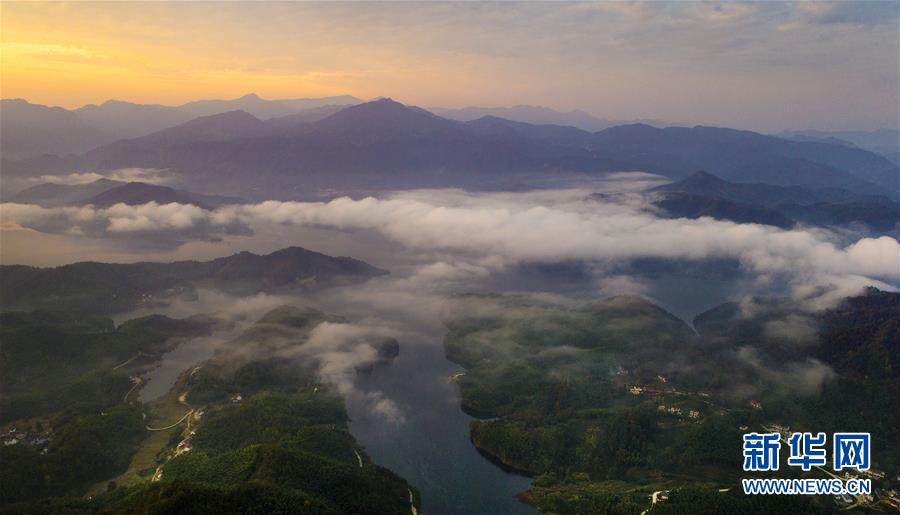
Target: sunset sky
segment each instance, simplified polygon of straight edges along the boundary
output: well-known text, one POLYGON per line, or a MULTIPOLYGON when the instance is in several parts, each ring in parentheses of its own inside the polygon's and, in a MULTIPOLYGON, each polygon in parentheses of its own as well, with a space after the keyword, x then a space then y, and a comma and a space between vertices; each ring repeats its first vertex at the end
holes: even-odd
POLYGON ((202 98, 231 98, 254 92, 265 98, 292 98, 350 94, 363 98, 389 96, 411 105, 452 107, 536 104, 564 110, 583 109, 599 116, 617 119, 652 118, 674 122, 724 125, 770 131, 799 128, 866 129, 897 126, 900 99, 899 2, 831 3, 494 3, 490 4, 398 3, 2 3, 2 97, 70 107, 116 99, 145 103, 177 104, 202 98))

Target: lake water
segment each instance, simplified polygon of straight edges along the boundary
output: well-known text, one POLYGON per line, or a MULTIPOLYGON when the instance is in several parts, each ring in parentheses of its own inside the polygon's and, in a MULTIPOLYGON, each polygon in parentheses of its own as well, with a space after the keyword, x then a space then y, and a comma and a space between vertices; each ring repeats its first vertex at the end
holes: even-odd
POLYGON ((652 279, 647 281, 648 287, 647 298, 673 315, 679 318, 693 328, 692 320, 695 316, 747 292, 745 281, 714 278, 704 278, 677 276, 670 276, 652 279))
MULTIPOLYGON (((518 474, 505 471, 481 455, 469 440, 468 425, 471 418, 461 411, 458 387, 447 379, 461 368, 445 359, 440 335, 436 334, 423 342, 402 341, 400 355, 389 364, 376 367, 370 374, 358 376, 357 387, 362 394, 349 397, 347 407, 351 419, 350 430, 376 463, 390 469, 407 480, 422 492, 422 512, 426 514, 533 514, 538 512, 513 497, 528 488, 532 480, 518 474), (399 406, 405 419, 402 423, 392 423, 371 411, 371 401, 364 396, 371 392, 379 392, 399 406)), ((696 278, 669 277, 649 281, 646 296, 675 315, 689 323, 695 315, 727 300, 739 291, 734 281, 696 278)), ((164 356, 159 366, 145 374, 146 383, 139 393, 140 400, 146 402, 165 394, 180 374, 189 367, 210 357, 214 347, 202 338, 185 342, 164 356)), ((340 306, 328 306, 332 311, 341 312, 340 306)))
POLYGON ((138 401, 143 402, 150 402, 166 394, 183 371, 211 357, 214 349, 208 338, 195 338, 184 341, 174 349, 164 354, 158 366, 143 374, 142 376, 145 382, 138 392, 138 401))
MULTIPOLYGON (((529 478, 505 471, 481 455, 469 440, 468 424, 471 419, 461 411, 458 387, 448 381, 449 376, 461 368, 445 359, 440 340, 420 344, 401 342, 401 354, 391 364, 375 368, 370 375, 359 377, 358 388, 363 391, 380 391, 399 405, 407 419, 401 424, 389 424, 383 417, 372 414, 365 399, 352 399, 347 403, 351 419, 350 429, 375 462, 392 470, 421 490, 424 514, 524 514, 537 512, 513 497, 530 486, 529 478)), ((741 287, 734 281, 691 277, 667 277, 648 281, 647 297, 689 324, 694 316, 730 299, 741 287)))
POLYGON ((471 419, 461 411, 458 387, 448 381, 449 376, 461 369, 445 359, 441 342, 402 345, 400 355, 391 364, 375 368, 370 375, 361 377, 358 386, 362 391, 380 391, 399 405, 406 417, 403 423, 393 425, 380 416, 371 414, 365 401, 351 398, 348 408, 352 420, 350 427, 352 433, 377 463, 394 471, 419 489, 422 494, 422 511, 426 514, 532 514, 538 512, 512 497, 528 488, 531 479, 512 473, 507 473, 480 455, 469 439, 468 424, 471 419))

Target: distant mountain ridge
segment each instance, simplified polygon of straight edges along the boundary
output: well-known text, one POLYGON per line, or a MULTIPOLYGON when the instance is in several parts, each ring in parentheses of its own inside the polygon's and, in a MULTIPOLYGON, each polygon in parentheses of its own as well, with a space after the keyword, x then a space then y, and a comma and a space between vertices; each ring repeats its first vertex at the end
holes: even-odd
POLYGON ((239 98, 228 100, 202 100, 190 102, 177 107, 179 109, 189 113, 194 116, 207 116, 234 110, 243 110, 261 119, 266 119, 289 115, 305 110, 327 106, 348 106, 365 102, 358 98, 348 95, 313 98, 285 99, 269 100, 263 99, 254 93, 250 93, 239 98))
POLYGON ((2 153, 3 159, 24 159, 46 154, 63 156, 71 153, 80 154, 98 146, 124 138, 135 138, 188 122, 194 118, 239 110, 245 111, 262 120, 292 115, 305 111, 337 106, 346 106, 361 103, 361 99, 348 95, 314 98, 271 100, 263 99, 253 93, 236 99, 222 100, 200 100, 176 106, 167 106, 156 104, 140 104, 111 99, 101 104, 90 104, 71 110, 34 104, 22 99, 3 99, 0 103, 2 153))
MULTIPOLYGON (((286 118, 255 121, 256 132, 240 139, 221 141, 195 137, 196 131, 184 131, 184 125, 137 139, 120 141, 94 150, 82 156, 79 166, 101 169, 117 168, 128 162, 130 166, 171 168, 198 182, 229 182, 234 192, 259 186, 248 182, 249 177, 265 176, 276 192, 291 184, 297 185, 296 174, 309 171, 308 180, 339 181, 342 174, 368 174, 367 179, 373 183, 382 179, 389 188, 404 180, 415 181, 435 173, 444 177, 459 172, 534 170, 536 161, 563 159, 589 161, 589 151, 563 148, 546 141, 520 135, 484 134, 473 126, 439 117, 422 109, 404 106, 387 98, 343 109, 322 119, 309 123, 302 119, 292 124, 286 118), (188 137, 172 136, 177 132, 184 132, 188 137)), ((232 122, 232 112, 191 121, 193 125, 202 124, 220 132, 232 122)), ((539 164, 539 170, 565 169, 566 163, 539 164)))
POLYGON ((248 114, 227 113, 191 121, 191 125, 207 125, 222 133, 227 125, 238 135, 245 125, 252 128, 232 141, 203 141, 210 139, 180 136, 187 124, 136 140, 121 141, 89 152, 84 156, 84 166, 107 168, 129 166, 172 168, 188 175, 214 174, 217 178, 242 179, 238 174, 253 170, 283 179, 300 175, 306 179, 335 178, 337 173, 363 173, 414 180, 416 174, 440 173, 444 178, 472 181, 500 172, 599 172, 619 170, 642 170, 680 179, 698 169, 710 169, 728 180, 786 185, 839 187, 859 192, 878 193, 896 182, 897 168, 885 158, 857 148, 814 142, 794 142, 747 131, 706 127, 670 127, 662 129, 640 124, 615 127, 594 133, 563 126, 527 124, 488 116, 468 122, 456 122, 387 98, 346 108, 313 123, 299 124, 288 131, 271 121, 250 120, 248 114))
POLYGON ((781 132, 776 136, 799 141, 814 141, 854 146, 883 156, 891 160, 896 164, 900 164, 900 130, 883 128, 873 131, 825 131, 813 130, 787 131, 781 132))
POLYGON ((808 188, 796 186, 788 187, 765 184, 749 184, 730 182, 704 171, 699 171, 682 180, 656 187, 651 191, 687 193, 714 197, 732 201, 770 207, 789 202, 805 205, 823 202, 851 202, 855 201, 886 202, 891 200, 883 195, 863 195, 839 188, 808 188))
POLYGON ((900 204, 885 196, 873 195, 861 195, 847 190, 832 188, 783 187, 765 184, 748 184, 732 183, 705 172, 700 171, 681 181, 656 187, 650 191, 652 201, 669 216, 695 218, 706 216, 742 223, 756 223, 787 228, 799 223, 814 225, 862 225, 875 234, 897 233, 900 228, 900 204))
POLYGON ((658 127, 663 127, 677 124, 656 120, 645 119, 631 120, 612 120, 596 116, 581 110, 575 110, 564 112, 541 106, 523 105, 508 107, 469 107, 454 109, 437 107, 429 109, 434 113, 447 118, 465 122, 489 116, 537 125, 559 125, 575 127, 586 131, 593 132, 624 124, 642 123, 658 127))
POLYGON ((17 265, 0 265, 0 295, 3 299, 2 310, 7 311, 40 309, 83 311, 101 314, 125 312, 143 306, 152 306, 160 298, 179 296, 189 299, 196 295, 195 288, 206 287, 243 294, 290 289, 308 290, 364 281, 388 272, 351 257, 333 257, 299 247, 289 247, 266 255, 258 255, 246 251, 205 262, 183 261, 168 263, 143 262, 130 264, 83 262, 52 268, 39 268, 17 265))
MULTIPOLYGON (((488 116, 465 122, 454 121, 387 98, 335 110, 318 110, 314 116, 293 115, 263 120, 244 111, 232 111, 204 117, 139 138, 118 141, 92 150, 73 160, 62 160, 56 165, 79 169, 104 170, 131 167, 169 169, 183 177, 193 187, 217 184, 219 193, 231 194, 250 189, 269 195, 284 195, 299 188, 336 190, 365 184, 374 189, 451 186, 482 187, 487 183, 522 174, 594 173, 637 169, 680 179, 699 169, 710 170, 729 181, 792 186, 841 188, 860 193, 896 195, 900 185, 900 169, 886 158, 861 149, 839 144, 787 140, 748 131, 710 127, 667 127, 662 129, 643 124, 617 126, 592 133, 573 127, 549 124, 535 125, 488 116)), ((15 176, 48 165, 46 158, 39 164, 5 163, 15 176)))
POLYGON ((593 145, 615 154, 636 168, 676 178, 684 177, 697 170, 712 170, 720 177, 738 182, 771 184, 783 186, 836 187, 867 193, 897 192, 900 170, 884 157, 859 149, 823 143, 790 141, 749 131, 711 127, 669 127, 661 129, 639 124, 616 127, 597 133, 593 145), (876 183, 882 188, 871 188, 876 183))
POLYGON ((138 182, 124 182, 107 179, 100 179, 91 183, 78 185, 68 185, 45 183, 27 189, 3 201, 39 205, 43 207, 54 207, 88 205, 104 208, 120 203, 131 205, 138 205, 154 202, 161 204, 171 203, 192 204, 208 210, 225 204, 240 204, 246 201, 240 198, 198 194, 169 187, 138 182))
POLYGON ((193 114, 175 107, 159 105, 147 105, 115 100, 109 100, 101 104, 89 104, 70 111, 77 117, 90 127, 95 127, 119 138, 129 138, 144 135, 187 122, 195 117, 193 114))
POLYGON ((95 147, 113 140, 118 136, 87 124, 75 114, 62 108, 42 106, 29 103, 22 99, 5 99, 0 102, 0 152, 4 159, 23 159, 47 153, 61 155, 82 153, 95 147))
POLYGON ((90 183, 73 185, 50 183, 43 183, 24 190, 8 198, 4 198, 3 201, 14 202, 24 204, 34 204, 49 208, 80 204, 87 199, 111 189, 124 184, 123 182, 103 178, 90 183))
POLYGON ((227 204, 239 204, 245 202, 239 198, 197 194, 174 189, 170 187, 136 182, 131 182, 106 190, 80 203, 89 204, 99 208, 106 208, 120 203, 128 205, 141 205, 150 202, 155 202, 159 204, 177 203, 182 204, 192 204, 205 209, 212 209, 227 204))

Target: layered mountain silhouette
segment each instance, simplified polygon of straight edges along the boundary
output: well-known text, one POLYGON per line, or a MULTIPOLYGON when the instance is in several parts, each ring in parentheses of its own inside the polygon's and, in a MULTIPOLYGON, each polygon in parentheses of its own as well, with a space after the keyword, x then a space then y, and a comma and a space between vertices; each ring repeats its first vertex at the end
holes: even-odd
POLYGON ((886 202, 888 198, 882 195, 864 195, 840 188, 821 188, 785 187, 766 184, 749 184, 730 182, 705 171, 699 171, 682 180, 656 187, 652 191, 692 194, 718 198, 734 202, 750 204, 765 207, 771 207, 787 203, 796 203, 802 205, 807 205, 824 202, 836 203, 845 202, 886 202))
POLYGON ((156 298, 177 295, 190 299, 195 295, 195 288, 206 287, 242 294, 291 288, 312 289, 364 281, 388 272, 358 260, 347 257, 333 257, 299 247, 289 247, 264 256, 243 252, 205 262, 187 261, 168 263, 144 263, 122 264, 83 262, 52 268, 39 268, 16 265, 0 265, 0 291, 4 300, 3 311, 39 309, 87 311, 102 314, 128 311, 145 304, 152 304, 156 298))
MULTIPOLYGON (((81 157, 78 166, 93 169, 114 169, 124 167, 166 168, 182 175, 189 184, 216 184, 228 186, 219 191, 237 192, 260 186, 259 181, 264 177, 270 192, 277 194, 287 185, 314 182, 328 186, 342 183, 342 174, 352 174, 345 184, 364 183, 387 187, 421 186, 436 175, 445 184, 478 182, 478 174, 528 171, 591 170, 590 164, 597 161, 587 149, 573 147, 570 141, 552 141, 521 131, 488 131, 475 122, 467 124, 445 119, 424 110, 385 99, 346 108, 315 122, 298 115, 261 121, 248 113, 237 111, 202 118, 140 138, 119 141, 90 151, 81 157)), ((577 129, 563 128, 569 132, 583 136, 577 129)))
POLYGON ((203 100, 191 102, 182 105, 177 108, 194 116, 206 116, 234 110, 242 110, 262 119, 266 119, 284 116, 310 109, 328 106, 345 106, 359 104, 364 100, 348 95, 312 98, 269 100, 261 98, 253 92, 239 98, 230 100, 203 100))
POLYGON ((714 171, 718 176, 738 182, 763 183, 785 186, 836 187, 862 192, 879 193, 885 190, 870 187, 877 183, 893 192, 898 190, 898 168, 881 156, 860 149, 824 143, 790 141, 749 131, 699 126, 691 128, 675 127, 661 129, 639 124, 612 128, 596 133, 593 147, 609 153, 639 169, 673 177, 682 177, 699 169, 714 171))
POLYGON ((196 117, 193 113, 174 107, 158 105, 146 105, 114 100, 110 100, 99 105, 91 104, 72 110, 72 114, 89 126, 94 127, 118 139, 138 137, 187 122, 196 117))
MULTIPOLYGON (((238 193, 252 188, 263 194, 291 195, 290 190, 369 185, 372 189, 420 187, 430 185, 476 187, 518 174, 597 173, 625 170, 639 170, 681 179, 702 168, 733 182, 824 188, 838 188, 863 194, 898 193, 898 168, 886 158, 853 146, 813 141, 793 141, 747 131, 709 127, 669 127, 661 129, 644 124, 618 126, 592 133, 570 126, 529 124, 488 116, 465 122, 443 118, 423 109, 384 99, 339 109, 329 108, 307 116, 302 113, 263 120, 245 111, 231 111, 203 117, 138 138, 122 140, 92 150, 73 160, 60 160, 59 166, 104 170, 129 167, 166 168, 182 176, 189 185, 213 185, 218 192, 238 193)), ((16 174, 35 173, 27 163, 16 163, 8 168, 16 174)), ((40 165, 43 171, 49 166, 45 157, 40 165)))
POLYGON ((89 125, 73 113, 62 108, 31 104, 22 99, 5 99, 0 102, 0 152, 5 160, 27 158, 47 153, 62 155, 85 152, 97 146, 118 139, 113 134, 89 125))
POLYGON ((654 188, 651 192, 654 203, 662 209, 664 214, 671 217, 699 218, 704 216, 742 223, 756 223, 787 228, 800 223, 809 225, 838 226, 858 225, 875 234, 895 233, 900 227, 900 204, 884 196, 859 194, 848 190, 836 188, 808 188, 796 186, 786 187, 763 184, 744 184, 728 182, 711 174, 700 171, 683 180, 654 188))
POLYGON ((872 131, 820 131, 816 130, 786 131, 777 135, 781 137, 798 141, 806 141, 823 142, 861 148, 886 157, 896 163, 900 164, 900 130, 883 128, 872 131))
POLYGON ((78 185, 65 185, 50 183, 41 184, 27 189, 11 197, 10 202, 39 205, 45 207, 92 205, 99 208, 105 208, 116 204, 139 205, 154 202, 161 204, 173 203, 192 204, 202 208, 209 209, 228 204, 239 204, 244 202, 242 198, 198 194, 165 186, 149 184, 141 182, 124 182, 105 179, 100 179, 91 183, 78 185))
POLYGON ((467 107, 458 109, 436 108, 429 109, 434 113, 447 118, 462 121, 470 121, 487 116, 497 117, 515 121, 538 125, 560 125, 576 127, 580 129, 592 132, 619 125, 641 123, 659 127, 665 127, 673 124, 658 120, 613 120, 594 116, 582 110, 575 110, 564 112, 541 106, 525 105, 519 105, 510 107, 467 107))
POLYGON ((62 156, 73 153, 79 154, 101 145, 125 138, 135 138, 178 125, 199 117, 241 110, 263 119, 290 116, 310 111, 308 117, 317 118, 317 111, 325 110, 324 117, 340 108, 360 103, 360 99, 348 95, 317 98, 272 100, 263 99, 253 93, 236 99, 224 100, 200 100, 177 106, 166 106, 155 104, 140 104, 115 100, 110 100, 101 104, 90 104, 73 110, 30 103, 23 99, 5 99, 0 102, 0 120, 3 129, 0 139, 4 159, 20 159, 52 154, 62 156))
POLYGON ((131 182, 106 190, 83 201, 82 204, 89 204, 96 207, 105 208, 116 204, 141 205, 150 202, 155 202, 159 204, 177 203, 182 204, 192 204, 205 209, 209 209, 228 204, 238 204, 243 202, 241 198, 197 194, 176 189, 166 186, 155 185, 138 182, 131 182))
POLYGON ((26 204, 33 204, 45 207, 57 207, 75 205, 80 205, 89 198, 126 183, 108 179, 99 179, 87 184, 77 184, 73 185, 50 183, 44 183, 26 189, 8 198, 4 198, 4 201, 26 204))

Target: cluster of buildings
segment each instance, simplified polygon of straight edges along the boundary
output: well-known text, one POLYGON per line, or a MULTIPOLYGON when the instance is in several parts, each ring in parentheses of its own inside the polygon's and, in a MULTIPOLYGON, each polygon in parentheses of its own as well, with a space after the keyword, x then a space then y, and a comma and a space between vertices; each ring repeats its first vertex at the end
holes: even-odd
MULTIPOLYGON (((870 494, 859 494, 855 496, 848 494, 834 495, 835 503, 842 509, 858 506, 865 506, 875 503, 876 497, 870 494)), ((867 478, 873 481, 885 479, 885 473, 874 467, 861 471, 852 469, 843 473, 841 479, 845 481, 852 479, 867 478)), ((896 487, 890 490, 884 489, 875 490, 877 497, 893 508, 900 509, 900 488, 896 487)), ((787 443, 792 434, 791 427, 777 424, 764 425, 763 429, 769 432, 778 432, 783 442, 787 443)), ((746 426, 741 426, 742 430, 746 430, 746 426)), ((900 475, 896 479, 900 483, 900 475)), ((837 476, 830 474, 833 478, 837 476)))
MULTIPOLYGON (((631 395, 641 395, 646 394, 650 395, 661 394, 682 395, 680 396, 694 395, 694 393, 686 392, 681 392, 671 387, 663 389, 652 385, 631 385, 626 387, 631 395)), ((700 418, 701 414, 699 410, 692 409, 688 410, 675 406, 668 406, 661 403, 658 407, 658 411, 662 413, 666 413, 677 416, 685 416, 691 419, 696 420, 700 418)), ((656 380, 661 384, 668 384, 668 379, 662 375, 657 375, 656 380)), ((705 397, 709 397, 709 394, 699 393, 695 394, 705 397)))
POLYGON ((0 440, 4 446, 11 446, 21 444, 36 448, 41 448, 41 453, 46 454, 48 450, 48 445, 51 438, 47 435, 42 435, 34 434, 12 427, 6 432, 0 435, 0 440))
MULTIPOLYGON (((900 510, 900 487, 895 487, 890 490, 886 491, 884 497, 886 503, 895 509, 900 510)), ((897 480, 900 481, 900 476, 898 476, 897 480)))
POLYGON ((874 496, 870 494, 859 494, 855 497, 852 495, 846 493, 844 494, 834 495, 834 499, 839 508, 848 508, 855 505, 865 505, 872 504, 875 500, 874 496))
POLYGON ((4 446, 16 445, 23 441, 27 438, 27 433, 21 431, 17 431, 15 427, 11 427, 9 431, 0 436, 0 440, 2 440, 4 446))
POLYGON ((649 394, 666 393, 652 386, 647 385, 641 386, 634 385, 628 387, 629 392, 634 395, 649 394))
MULTIPOLYGON (((684 416, 684 411, 682 408, 673 406, 659 405, 658 410, 659 412, 666 413, 678 416, 684 416)), ((700 418, 700 412, 697 410, 687 410, 687 417, 695 420, 700 418)))
POLYGON ((179 443, 176 448, 175 453, 176 456, 191 451, 193 448, 193 437, 196 433, 192 430, 189 435, 180 442, 179 443))
MULTIPOLYGON (((638 385, 628 386, 629 392, 634 395, 647 394, 665 393, 667 392, 649 385, 638 386, 638 385)), ((668 379, 662 375, 657 375, 656 380, 661 384, 668 384, 668 379)), ((616 375, 626 375, 627 371, 620 366, 616 372, 616 375)))

